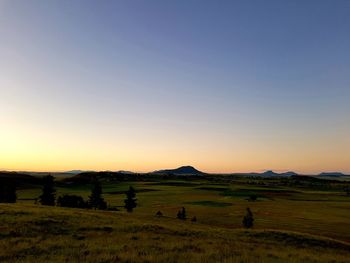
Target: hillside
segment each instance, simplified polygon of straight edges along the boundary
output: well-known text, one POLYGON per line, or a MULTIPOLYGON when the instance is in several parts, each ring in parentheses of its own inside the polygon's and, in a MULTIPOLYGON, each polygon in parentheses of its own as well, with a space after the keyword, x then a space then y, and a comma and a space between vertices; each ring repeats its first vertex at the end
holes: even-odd
POLYGON ((0 247, 0 261, 5 262, 107 262, 225 262, 274 262, 278 263, 313 262, 348 262, 348 257, 350 250, 350 244, 327 238, 295 232, 271 230, 255 230, 247 231, 239 228, 231 229, 209 226, 204 224, 187 222, 168 217, 158 218, 140 213, 106 212, 17 204, 13 205, 0 204, 0 222, 1 226, 0 247))
POLYGON ((16 185, 17 186, 21 186, 30 184, 34 185, 37 184, 41 184, 41 179, 38 177, 33 176, 28 174, 13 172, 1 171, 0 174, 0 184, 7 183, 12 183, 16 185))

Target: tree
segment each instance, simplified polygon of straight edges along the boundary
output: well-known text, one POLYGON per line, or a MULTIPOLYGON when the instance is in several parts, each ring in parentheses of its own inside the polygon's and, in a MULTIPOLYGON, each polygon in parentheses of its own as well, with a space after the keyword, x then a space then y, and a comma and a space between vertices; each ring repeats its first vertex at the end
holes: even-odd
POLYGON ((0 203, 15 203, 17 199, 16 191, 16 187, 15 185, 10 183, 11 184, 5 184, 0 186, 0 203))
POLYGON ((88 202, 90 207, 96 209, 104 210, 107 208, 107 204, 104 200, 102 196, 102 188, 100 183, 96 178, 93 183, 93 187, 91 193, 91 194, 89 197, 89 202, 88 202))
POLYGON ((246 214, 243 219, 243 225, 245 228, 249 228, 253 227, 254 217, 253 219, 253 214, 250 209, 251 208, 247 208, 246 211, 247 211, 246 214))
POLYGON ((134 197, 136 197, 136 193, 134 188, 131 185, 126 193, 126 199, 124 200, 125 206, 124 205, 125 209, 129 212, 132 212, 133 210, 137 205, 136 201, 138 200, 134 197))
POLYGON ((184 207, 182 207, 182 209, 178 211, 177 216, 177 218, 182 220, 186 220, 187 216, 186 218, 186 211, 184 207))
POLYGON ((55 204, 55 199, 56 191, 54 187, 54 177, 50 175, 43 177, 44 184, 43 185, 42 193, 39 197, 39 202, 43 205, 54 206, 55 204))

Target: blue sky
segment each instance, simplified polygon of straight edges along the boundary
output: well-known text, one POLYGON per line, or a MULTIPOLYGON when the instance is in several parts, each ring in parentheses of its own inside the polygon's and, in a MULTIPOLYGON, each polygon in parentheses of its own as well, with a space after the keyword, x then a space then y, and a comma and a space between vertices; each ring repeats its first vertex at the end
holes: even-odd
POLYGON ((0 6, 0 106, 3 129, 0 169, 62 170, 67 169, 128 169, 142 171, 187 164, 212 172, 276 170, 295 170, 301 172, 318 172, 324 170, 336 170, 350 172, 350 51, 350 1, 345 1, 105 1, 2 1, 0 6))

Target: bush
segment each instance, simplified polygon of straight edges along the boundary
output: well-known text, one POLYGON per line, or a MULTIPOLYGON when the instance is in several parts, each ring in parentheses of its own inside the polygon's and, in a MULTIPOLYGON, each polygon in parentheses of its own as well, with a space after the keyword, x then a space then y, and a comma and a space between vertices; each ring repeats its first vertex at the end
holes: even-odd
POLYGON ((183 206, 181 211, 180 209, 177 214, 177 218, 181 220, 186 220, 186 211, 184 207, 183 206))
POLYGON ((89 206, 88 202, 84 201, 84 200, 81 196, 73 195, 62 195, 64 196, 60 196, 57 201, 57 205, 62 207, 79 208, 89 208, 89 206))
POLYGON ((163 215, 164 214, 160 211, 159 210, 156 214, 157 217, 162 217, 163 215))
POLYGON ((247 208, 246 211, 247 211, 246 214, 243 219, 242 223, 245 228, 249 228, 253 227, 254 220, 253 215, 253 214, 250 209, 251 208, 247 208))
POLYGON ((251 194, 248 200, 249 201, 256 201, 258 197, 256 196, 258 195, 253 194, 252 196, 251 194))

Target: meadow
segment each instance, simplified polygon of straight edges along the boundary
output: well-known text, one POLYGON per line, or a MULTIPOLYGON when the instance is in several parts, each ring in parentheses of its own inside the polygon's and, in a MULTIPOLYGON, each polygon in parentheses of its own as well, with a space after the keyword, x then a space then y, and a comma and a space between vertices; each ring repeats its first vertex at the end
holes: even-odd
MULTIPOLYGON (((103 211, 41 206, 34 203, 34 199, 40 195, 41 190, 40 186, 26 187, 18 190, 18 202, 14 204, 0 204, 0 261, 5 262, 350 262, 350 198, 339 188, 312 188, 295 186, 264 184, 258 179, 253 183, 246 179, 232 181, 216 182, 205 180, 173 180, 161 180, 109 182, 103 181, 103 196, 109 205, 117 208, 121 211, 103 211), (137 191, 138 206, 133 213, 127 213, 123 208, 124 192, 132 185, 137 191), (251 209, 255 219, 253 229, 242 229, 242 220, 248 206, 251 209), (177 211, 183 207, 186 208, 188 220, 184 221, 176 218, 177 211), (251 195, 257 196, 257 201, 248 201, 251 195), (158 210, 162 212, 162 217, 155 216, 158 210), (189 220, 194 216, 198 219, 195 223, 189 220)), ((91 185, 57 184, 57 196, 64 194, 77 194, 87 199, 90 193, 91 185)))

